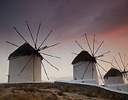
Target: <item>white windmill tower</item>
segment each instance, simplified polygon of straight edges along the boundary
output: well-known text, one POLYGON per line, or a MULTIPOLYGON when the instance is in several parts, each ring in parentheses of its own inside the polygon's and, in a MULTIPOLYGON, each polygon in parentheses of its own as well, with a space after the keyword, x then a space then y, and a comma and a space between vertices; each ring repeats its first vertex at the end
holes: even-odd
POLYGON ((73 65, 73 76, 74 80, 79 80, 83 82, 91 83, 95 83, 97 84, 99 83, 98 78, 98 71, 101 78, 103 83, 104 83, 101 73, 99 69, 99 67, 106 72, 107 72, 99 63, 98 61, 105 62, 110 64, 111 63, 102 59, 99 58, 101 58, 106 54, 110 52, 110 51, 102 53, 102 54, 97 55, 97 53, 100 48, 104 42, 104 41, 101 42, 97 49, 95 49, 95 33, 94 35, 92 47, 92 50, 88 40, 88 38, 86 34, 84 34, 84 36, 87 42, 88 46, 90 50, 90 53, 83 48, 77 41, 75 41, 77 44, 82 50, 79 54, 73 53, 77 55, 74 59, 72 63, 73 65))
POLYGON ((116 68, 112 68, 105 74, 104 78, 105 82, 105 85, 112 84, 124 84, 123 77, 122 73, 117 69, 116 68))
POLYGON ((42 46, 47 39, 50 35, 53 32, 51 31, 42 42, 38 48, 37 46, 38 38, 39 30, 40 32, 41 22, 39 25, 36 35, 35 40, 30 29, 28 22, 26 20, 26 25, 28 29, 30 34, 35 47, 32 47, 28 42, 21 34, 16 28, 17 27, 13 27, 14 29, 18 34, 25 42, 23 45, 19 46, 13 43, 7 41, 7 43, 11 44, 19 48, 14 51, 14 52, 10 54, 8 58, 9 62, 9 69, 8 82, 19 82, 36 81, 41 81, 41 66, 42 66, 46 75, 49 81, 49 78, 44 65, 42 61, 43 60, 47 63, 51 65, 54 68, 58 70, 60 70, 57 68, 41 55, 43 54, 47 56, 58 58, 61 58, 59 57, 44 53, 40 53, 45 49, 46 49, 50 48, 59 44, 59 43, 54 44, 49 46, 43 46, 42 48, 42 46))
POLYGON ((115 68, 112 68, 105 74, 104 79, 105 81, 105 85, 114 84, 123 84, 128 81, 127 75, 128 73, 127 69, 128 65, 128 63, 126 63, 126 60, 128 60, 128 58, 125 54, 121 54, 119 51, 118 54, 117 54, 113 57, 112 66, 115 68))

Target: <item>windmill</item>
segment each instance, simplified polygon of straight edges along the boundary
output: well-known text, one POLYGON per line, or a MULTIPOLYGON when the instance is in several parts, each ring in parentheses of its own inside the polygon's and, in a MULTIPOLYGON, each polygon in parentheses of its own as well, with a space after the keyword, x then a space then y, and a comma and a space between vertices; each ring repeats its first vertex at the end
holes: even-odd
POLYGON ((36 37, 34 38, 28 22, 26 20, 26 26, 28 30, 34 44, 34 47, 28 43, 28 42, 17 29, 16 27, 13 27, 16 32, 25 42, 23 45, 19 46, 11 42, 7 41, 7 43, 8 43, 19 48, 14 51, 14 52, 10 54, 8 58, 9 62, 9 69, 8 82, 18 82, 35 81, 41 81, 41 66, 42 66, 44 71, 46 75, 48 80, 49 80, 49 78, 44 65, 42 61, 44 61, 49 64, 49 65, 57 70, 60 70, 56 67, 45 58, 42 55, 48 56, 61 59, 59 58, 61 57, 51 55, 51 54, 42 53, 42 51, 55 46, 59 44, 60 43, 56 43, 49 46, 43 46, 44 43, 48 38, 52 32, 52 31, 49 32, 45 38, 37 48, 37 46, 39 34, 41 26, 41 24, 40 22, 37 30, 36 37))
POLYGON ((108 71, 104 77, 106 86, 108 84, 123 84, 127 82, 128 81, 127 74, 128 76, 128 71, 127 66, 128 68, 128 62, 126 62, 128 59, 128 58, 125 54, 118 52, 118 54, 116 54, 113 58, 112 63, 112 67, 114 68, 112 68, 108 71), (112 69, 115 70, 113 73, 112 69))
POLYGON ((73 66, 73 76, 74 80, 88 80, 86 79, 96 80, 92 83, 97 83, 98 85, 98 72, 100 76, 103 83, 104 83, 101 73, 99 69, 99 66, 103 71, 107 72, 101 65, 99 62, 99 61, 111 64, 112 63, 105 60, 101 59, 103 57, 107 54, 111 52, 109 51, 105 52, 101 54, 97 55, 97 53, 102 46, 104 42, 103 40, 97 48, 96 47, 95 45, 96 39, 95 33, 94 36, 92 44, 92 49, 90 44, 88 38, 86 34, 83 35, 85 41, 85 38, 90 51, 90 53, 83 48, 78 41, 75 41, 76 43, 82 50, 79 54, 75 53, 72 53, 76 55, 77 55, 72 62, 73 66))

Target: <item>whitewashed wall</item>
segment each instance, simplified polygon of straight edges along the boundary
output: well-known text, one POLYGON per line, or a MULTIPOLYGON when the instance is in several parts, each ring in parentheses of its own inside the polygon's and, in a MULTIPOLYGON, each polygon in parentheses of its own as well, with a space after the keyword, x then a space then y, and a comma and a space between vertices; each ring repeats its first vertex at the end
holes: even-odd
POLYGON ((122 91, 128 92, 128 84, 110 84, 112 85, 107 85, 106 87, 117 90, 122 91))
POLYGON ((105 85, 112 84, 123 84, 124 83, 123 78, 122 76, 118 76, 116 77, 111 77, 105 78, 105 85))
POLYGON ((81 80, 72 80, 69 82, 74 82, 85 83, 98 84, 97 81, 98 80, 92 79, 83 79, 81 80))
MULTIPOLYGON (((24 67, 31 57, 32 56, 22 56, 24 57, 19 57, 15 59, 10 60, 9 63, 9 82, 22 82, 33 81, 33 66, 34 56, 31 60, 20 75, 19 77, 18 75, 22 69, 24 67)), ((34 71, 35 81, 41 81, 41 57, 39 57, 35 56, 35 60, 34 64, 35 62, 34 67, 34 71)))
POLYGON ((83 80, 86 79, 95 79, 97 84, 98 82, 98 77, 96 68, 95 64, 91 62, 90 65, 89 62, 78 62, 80 63, 73 64, 73 76, 74 80, 77 79, 77 80, 81 80, 85 70, 87 68, 88 64, 89 64, 89 66, 83 78, 83 80), (93 66, 93 71, 92 69, 93 66), (78 66, 79 64, 80 66, 78 66), (80 65, 80 64, 81 64, 82 65, 80 65), (92 74, 92 72, 93 72, 93 73, 92 74))

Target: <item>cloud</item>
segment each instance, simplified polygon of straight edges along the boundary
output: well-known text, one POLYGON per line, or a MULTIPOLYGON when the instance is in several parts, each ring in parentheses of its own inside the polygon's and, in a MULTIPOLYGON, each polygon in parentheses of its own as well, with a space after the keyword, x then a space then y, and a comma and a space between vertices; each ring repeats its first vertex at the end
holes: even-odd
POLYGON ((37 1, 32 0, 28 0, 27 3, 25 0, 19 1, 14 0, 10 1, 6 2, 1 2, 1 15, 0 20, 1 18, 1 23, 14 25, 22 22, 26 20, 43 22, 44 24, 48 26, 49 30, 51 28, 57 30, 58 30, 58 34, 62 33, 63 36, 70 34, 74 34, 83 32, 92 33, 90 32, 101 33, 107 31, 116 27, 122 26, 128 24, 128 18, 127 20, 128 14, 127 10, 128 8, 128 1, 126 0, 116 0, 116 2, 113 0, 100 0, 96 1, 92 0, 54 0, 55 1, 49 0, 35 0, 37 1))
POLYGON ((124 27, 124 26, 128 25, 128 10, 127 12, 128 7, 127 4, 128 6, 128 1, 126 0, 120 1, 122 0, 117 0, 119 1, 114 2, 116 1, 107 2, 107 0, 104 4, 104 6, 102 12, 96 17, 95 18, 93 21, 94 25, 92 25, 95 31, 97 28, 99 31, 100 32, 104 32, 109 31, 116 28, 120 27, 124 27))

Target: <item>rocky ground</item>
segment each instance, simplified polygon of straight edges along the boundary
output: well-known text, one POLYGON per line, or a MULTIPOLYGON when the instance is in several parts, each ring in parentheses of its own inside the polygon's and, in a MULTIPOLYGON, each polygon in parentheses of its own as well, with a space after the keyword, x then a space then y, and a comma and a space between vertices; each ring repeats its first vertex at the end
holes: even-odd
POLYGON ((65 92, 58 89, 48 89, 32 88, 0 88, 0 100, 106 100, 108 99, 104 99, 97 97, 92 97, 88 94, 87 96, 87 94, 85 95, 81 93, 65 92))

